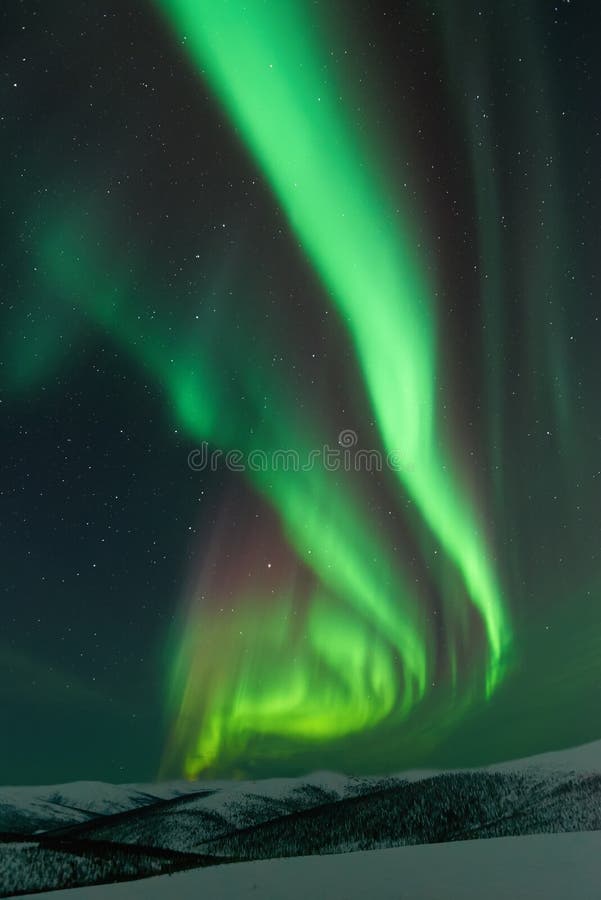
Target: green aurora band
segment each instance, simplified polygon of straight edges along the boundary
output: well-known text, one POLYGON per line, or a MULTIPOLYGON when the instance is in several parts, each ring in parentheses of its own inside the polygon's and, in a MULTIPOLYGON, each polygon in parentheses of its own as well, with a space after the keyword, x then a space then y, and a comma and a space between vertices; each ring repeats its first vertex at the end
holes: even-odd
MULTIPOLYGON (((389 547, 390 540, 377 524, 350 473, 331 473, 319 465, 291 473, 281 468, 248 470, 254 486, 277 510, 288 542, 315 577, 308 592, 295 587, 294 571, 268 605, 256 586, 238 598, 241 614, 225 622, 195 591, 176 635, 177 647, 170 694, 177 715, 165 761, 165 772, 182 771, 191 779, 206 769, 231 772, 242 760, 257 736, 271 740, 260 742, 262 757, 286 757, 305 742, 318 744, 372 728, 384 720, 403 722, 424 696, 433 677, 438 677, 435 632, 427 614, 428 600, 402 572, 402 554, 389 547)), ((107 228, 97 230, 75 213, 53 223, 41 245, 40 266, 50 291, 70 303, 76 298, 82 309, 149 373, 165 393, 179 426, 196 438, 207 438, 215 447, 241 449, 245 454, 294 446, 303 460, 328 437, 296 408, 286 385, 265 384, 251 366, 244 387, 249 399, 245 412, 238 408, 238 418, 220 415, 221 408, 236 410, 235 396, 228 396, 228 378, 216 382, 214 372, 231 372, 245 345, 231 344, 227 353, 213 341, 215 325, 209 311, 191 329, 187 322, 175 331, 173 319, 154 315, 150 322, 137 298, 148 298, 147 285, 135 284, 118 262, 118 248, 106 243, 107 228), (265 397, 269 395, 270 417, 262 418, 260 414, 265 397), (173 346, 164 338, 173 332, 173 346)), ((470 661, 477 667, 480 654, 471 647, 481 628, 468 615, 462 590, 451 590, 448 572, 444 623, 447 652, 443 667, 453 703, 448 725, 456 721, 474 689, 470 661), (467 677, 457 676, 458 659, 467 677)), ((29 359, 19 354, 19 380, 30 379, 29 359)), ((255 346, 255 353, 266 358, 271 350, 255 346)), ((436 728, 445 730, 442 709, 436 728)))
MULTIPOLYGON (((483 619, 489 650, 484 686, 488 696, 499 683, 511 637, 507 611, 474 505, 445 446, 435 409, 437 373, 436 328, 433 298, 412 234, 407 210, 401 218, 382 179, 378 156, 353 127, 351 115, 332 84, 321 76, 328 62, 323 24, 312 19, 308 4, 291 0, 280 2, 204 2, 200 0, 164 0, 160 4, 201 73, 211 84, 262 170, 296 234, 349 329, 386 450, 393 453, 401 447, 410 464, 400 471, 401 488, 412 498, 431 533, 461 575, 470 601, 483 619)), ((372 591, 360 577, 352 580, 361 590, 349 594, 337 584, 346 600, 361 594, 360 605, 383 624, 390 614, 390 598, 372 591)), ((265 733, 283 734, 295 716, 276 715, 273 722, 259 713, 264 699, 254 697, 243 717, 242 730, 252 729, 254 720, 265 733)), ((200 732, 196 749, 202 759, 205 740, 214 745, 213 733, 227 728, 232 739, 238 728, 223 715, 219 725, 200 732)), ((339 534, 338 549, 325 563, 341 571, 339 552, 354 570, 354 555, 339 534)), ((404 659, 412 661, 410 671, 421 670, 415 633, 410 646, 402 649, 404 659)), ((329 627, 329 638, 337 643, 335 627, 329 627)), ((306 507, 297 509, 299 519, 306 515, 306 507)), ((340 727, 336 714, 332 732, 340 727)), ((316 733, 308 726, 305 737, 316 733)))
MULTIPOLYGON (((293 472, 278 468, 245 472, 252 491, 278 517, 280 552, 287 560, 274 588, 260 576, 239 586, 235 598, 205 570, 193 579, 168 649, 171 672, 167 699, 172 726, 162 771, 196 776, 304 766, 307 758, 339 765, 349 738, 375 769, 410 745, 413 752, 434 746, 477 700, 489 698, 502 681, 512 643, 512 632, 481 510, 456 459, 438 407, 440 380, 435 295, 411 225, 412 210, 399 208, 394 189, 384 178, 383 149, 371 146, 353 120, 351 97, 321 77, 327 59, 327 29, 300 0, 272 2, 165 2, 159 3, 203 77, 207 78, 265 177, 333 305, 352 346, 384 449, 403 458, 394 489, 431 583, 416 580, 409 548, 399 547, 374 514, 371 480, 354 472, 330 472, 320 466, 293 472), (372 749, 376 735, 388 749, 381 757, 372 749), (431 615, 433 590, 439 619, 431 615), (222 614, 226 603, 237 612, 222 614)), ((245 453, 293 448, 303 460, 333 437, 310 400, 301 404, 291 377, 278 380, 259 364, 278 351, 268 330, 259 328, 253 314, 253 284, 232 299, 244 326, 228 332, 228 301, 225 290, 218 311, 204 308, 192 323, 171 293, 167 310, 160 288, 147 279, 141 247, 122 255, 100 205, 79 194, 70 210, 48 213, 36 239, 39 277, 72 323, 74 303, 159 385, 177 426, 194 440, 245 453)), ((30 357, 20 345, 12 362, 13 380, 25 386, 51 366, 59 335, 47 332, 30 342, 30 357)))

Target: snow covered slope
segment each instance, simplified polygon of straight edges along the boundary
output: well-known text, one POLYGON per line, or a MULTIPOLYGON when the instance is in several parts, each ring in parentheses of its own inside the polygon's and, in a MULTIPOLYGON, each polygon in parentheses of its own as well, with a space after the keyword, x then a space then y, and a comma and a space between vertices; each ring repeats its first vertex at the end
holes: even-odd
MULTIPOLYGON (((558 835, 542 835, 408 847, 328 856, 302 857, 219 866, 118 884, 82 888, 52 893, 51 900, 197 900, 204 897, 213 900, 305 900, 308 896, 316 900, 432 900, 535 900, 598 900, 601 881, 601 832, 583 832, 558 835)), ((32 900, 40 895, 28 895, 32 900)))
POLYGON ((502 763, 487 767, 491 771, 495 770, 500 771, 534 769, 580 773, 601 773, 601 739, 584 745, 559 751, 554 751, 502 763))

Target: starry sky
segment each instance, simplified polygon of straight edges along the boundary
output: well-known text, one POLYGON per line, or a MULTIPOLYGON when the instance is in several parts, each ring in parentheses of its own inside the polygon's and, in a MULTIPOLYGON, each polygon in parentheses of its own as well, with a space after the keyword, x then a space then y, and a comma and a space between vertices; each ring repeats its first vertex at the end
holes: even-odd
POLYGON ((343 0, 143 0, 105 4, 24 2, 2 11, 0 339, 2 629, 0 633, 0 770, 4 783, 296 774, 317 768, 372 773, 417 766, 473 765, 601 738, 600 453, 598 269, 601 203, 599 14, 590 3, 343 0), (212 467, 190 464, 203 447, 222 454, 212 467), (357 466, 357 451, 379 454, 381 467, 357 466), (295 453, 300 466, 275 464, 277 454, 295 453), (323 447, 333 448, 336 466, 317 455, 323 447))

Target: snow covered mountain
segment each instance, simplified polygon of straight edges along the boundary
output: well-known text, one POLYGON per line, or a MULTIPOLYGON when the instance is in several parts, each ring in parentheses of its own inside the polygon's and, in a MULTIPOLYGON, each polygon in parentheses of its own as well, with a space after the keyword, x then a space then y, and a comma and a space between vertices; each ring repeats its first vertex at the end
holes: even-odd
POLYGON ((87 782, 49 787, 0 789, 0 878, 0 897, 17 891, 51 889, 169 872, 230 861, 267 859, 383 849, 393 847, 545 833, 601 830, 601 741, 583 747, 482 768, 447 772, 416 771, 385 778, 355 778, 326 771, 299 778, 238 782, 223 781, 153 785, 107 785, 87 782))
POLYGON ((11 832, 19 834, 30 834, 67 825, 84 823, 100 816, 108 816, 138 808, 198 790, 198 786, 184 782, 169 783, 161 785, 117 785, 92 781, 82 781, 62 785, 15 787, 0 787, 0 832, 11 832))

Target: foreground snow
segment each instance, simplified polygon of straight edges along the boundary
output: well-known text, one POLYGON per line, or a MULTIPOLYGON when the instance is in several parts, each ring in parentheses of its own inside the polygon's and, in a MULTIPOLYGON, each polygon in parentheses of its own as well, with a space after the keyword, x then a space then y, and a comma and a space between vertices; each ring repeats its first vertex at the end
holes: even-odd
MULTIPOLYGON (((302 857, 225 865, 119 884, 53 892, 50 897, 54 900, 196 900, 203 898, 214 900, 308 900, 406 900, 523 900, 565 900, 570 896, 581 900, 598 900, 601 880, 601 832, 576 833, 493 839, 407 847, 329 856, 302 857)), ((40 900, 40 894, 27 896, 40 900)))

